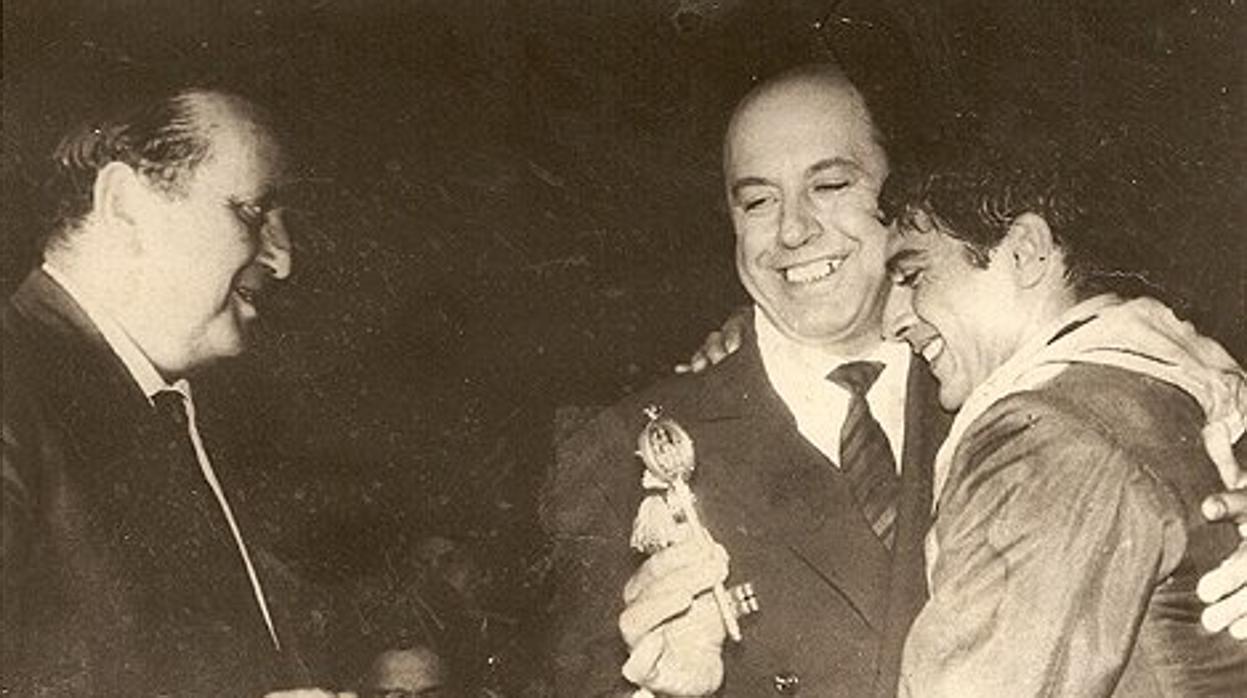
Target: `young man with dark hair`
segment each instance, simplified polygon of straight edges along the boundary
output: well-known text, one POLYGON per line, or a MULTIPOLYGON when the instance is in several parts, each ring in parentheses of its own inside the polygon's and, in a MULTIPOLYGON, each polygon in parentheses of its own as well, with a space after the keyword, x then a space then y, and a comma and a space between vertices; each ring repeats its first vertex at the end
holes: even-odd
POLYGON ((959 411, 933 465, 935 513, 926 559, 931 596, 909 632, 901 674, 901 696, 1223 696, 1247 694, 1247 647, 1224 633, 1210 634, 1200 626, 1196 581, 1239 545, 1234 527, 1206 522, 1198 510, 1202 498, 1243 479, 1233 447, 1247 424, 1247 376, 1225 351, 1150 297, 1131 298, 1144 271, 1131 261, 1134 236, 1127 216, 1113 216, 1111 200, 1084 201, 1096 156, 1070 156, 1056 144, 1037 152, 1016 143, 1009 147, 980 147, 946 156, 911 177, 896 174, 887 187, 900 219, 888 266, 897 286, 890 299, 886 328, 923 356, 940 384, 940 403, 959 411))

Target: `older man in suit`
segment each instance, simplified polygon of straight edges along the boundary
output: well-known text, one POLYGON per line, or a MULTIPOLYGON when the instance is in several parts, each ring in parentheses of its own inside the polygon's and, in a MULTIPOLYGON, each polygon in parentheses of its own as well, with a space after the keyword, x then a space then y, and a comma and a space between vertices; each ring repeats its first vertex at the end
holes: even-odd
POLYGON ((635 683, 662 694, 697 695, 713 692, 725 668, 724 689, 732 696, 791 694, 855 697, 893 693, 905 634, 924 597, 922 539, 929 523, 930 463, 947 427, 925 367, 901 346, 883 343, 881 319, 888 283, 883 267, 888 234, 876 217, 876 197, 888 173, 888 160, 862 96, 834 65, 818 64, 797 68, 758 87, 738 106, 727 135, 724 164, 728 201, 736 234, 738 271, 755 304, 747 339, 740 353, 700 375, 668 380, 609 409, 561 448, 544 511, 562 577, 556 597, 555 683, 559 696, 627 695, 620 669, 635 683), (628 584, 629 607, 619 622, 630 647, 619 641, 616 619, 626 606, 617 594, 638 564, 628 549, 631 523, 644 493, 635 449, 651 403, 690 432, 698 459, 693 484, 704 523, 731 557, 725 566, 694 546, 678 545, 651 556, 628 584), (699 636, 695 626, 721 624, 710 594, 693 595, 724 577, 729 585, 750 584, 762 612, 741 619, 743 641, 723 649, 724 666, 715 670, 723 630, 704 647, 689 646, 680 640, 699 636), (679 670, 693 652, 710 659, 710 672, 690 677, 679 670), (682 591, 665 588, 685 570, 707 578, 682 591))
POLYGON ((56 155, 62 192, 59 223, 45 242, 43 265, 28 276, 3 310, 3 511, 0 574, 3 579, 3 689, 16 695, 253 695, 308 683, 274 587, 282 580, 266 571, 228 497, 232 483, 223 481, 198 430, 189 376, 214 361, 241 353, 258 315, 257 297, 271 284, 291 273, 291 246, 273 195, 282 177, 282 155, 264 112, 243 98, 211 90, 182 90, 86 126, 63 141, 56 155))

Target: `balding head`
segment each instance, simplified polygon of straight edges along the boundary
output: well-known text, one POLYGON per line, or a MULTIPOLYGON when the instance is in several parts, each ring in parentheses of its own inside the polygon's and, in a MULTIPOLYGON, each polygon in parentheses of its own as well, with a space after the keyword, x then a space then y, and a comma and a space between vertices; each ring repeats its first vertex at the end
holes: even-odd
POLYGON ((862 95, 839 66, 830 62, 814 62, 796 66, 780 73, 757 85, 740 100, 734 109, 728 126, 724 144, 724 161, 726 165, 734 135, 743 127, 742 121, 754 117, 759 110, 765 112, 768 107, 795 98, 815 99, 849 106, 869 129, 877 143, 882 145, 882 136, 875 127, 869 111, 862 95))

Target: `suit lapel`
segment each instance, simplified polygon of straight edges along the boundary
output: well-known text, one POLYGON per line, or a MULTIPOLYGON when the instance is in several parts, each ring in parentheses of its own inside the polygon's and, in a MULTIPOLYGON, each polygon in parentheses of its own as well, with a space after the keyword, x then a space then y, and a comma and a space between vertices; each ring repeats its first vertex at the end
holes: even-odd
POLYGON ((867 624, 877 628, 883 623, 884 605, 879 583, 890 564, 889 554, 862 516, 846 480, 824 456, 798 433, 793 417, 768 382, 755 341, 750 336, 739 354, 706 381, 691 427, 704 479, 715 479, 714 487, 693 488, 715 499, 707 502, 707 524, 714 531, 713 509, 730 507, 748 512, 746 516, 731 516, 759 528, 770 544, 786 548, 793 557, 792 563, 809 569, 839 593, 867 624))
MULTIPOLYGON (((159 419, 127 369, 75 301, 48 276, 38 269, 29 275, 11 299, 13 307, 25 317, 41 355, 38 360, 48 374, 46 404, 57 406, 49 418, 63 425, 73 478, 83 482, 82 493, 91 503, 86 512, 92 528, 131 577, 145 582, 139 603, 146 614, 172 619, 185 610, 187 598, 204 607, 212 617, 229 619, 241 635, 258 637, 257 647, 271 646, 234 541, 213 494, 203 478, 188 437, 170 431, 159 419)), ((185 619, 171 624, 186 625, 185 619)))

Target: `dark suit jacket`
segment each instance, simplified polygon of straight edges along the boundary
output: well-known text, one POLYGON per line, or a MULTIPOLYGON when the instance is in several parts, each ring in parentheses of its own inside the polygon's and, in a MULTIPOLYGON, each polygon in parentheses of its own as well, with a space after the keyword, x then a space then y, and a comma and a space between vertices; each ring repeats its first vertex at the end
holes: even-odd
MULTIPOLYGON (((296 661, 274 649, 226 522, 185 439, 157 415, 117 357, 73 300, 45 274, 35 271, 14 294, 3 315, 3 532, 0 567, 3 580, 2 685, 14 695, 257 695, 292 681, 303 683, 296 661)), ((270 602, 281 578, 265 575, 270 602)), ((260 567, 268 557, 254 551, 260 567)), ((273 603, 279 623, 284 611, 273 603)))
POLYGON ((753 336, 737 354, 703 374, 670 379, 607 410, 562 446, 543 506, 543 521, 554 541, 557 588, 552 611, 556 625, 552 651, 557 695, 578 698, 627 688, 619 673, 627 654, 617 629, 623 585, 642 559, 629 549, 630 526, 640 501, 642 465, 634 455, 636 438, 646 421, 641 408, 653 402, 687 429, 695 443, 697 466, 692 482, 707 528, 731 555, 729 584, 753 582, 762 610, 742 620, 743 642, 725 647, 725 696, 774 696, 776 677, 798 677, 800 695, 827 697, 893 696, 905 633, 925 599, 923 539, 930 522, 931 462, 947 428, 947 417, 937 406, 932 382, 924 364, 915 360, 909 383, 901 499, 894 556, 890 556, 866 523, 843 476, 819 451, 800 436, 790 414, 767 381, 753 336))

